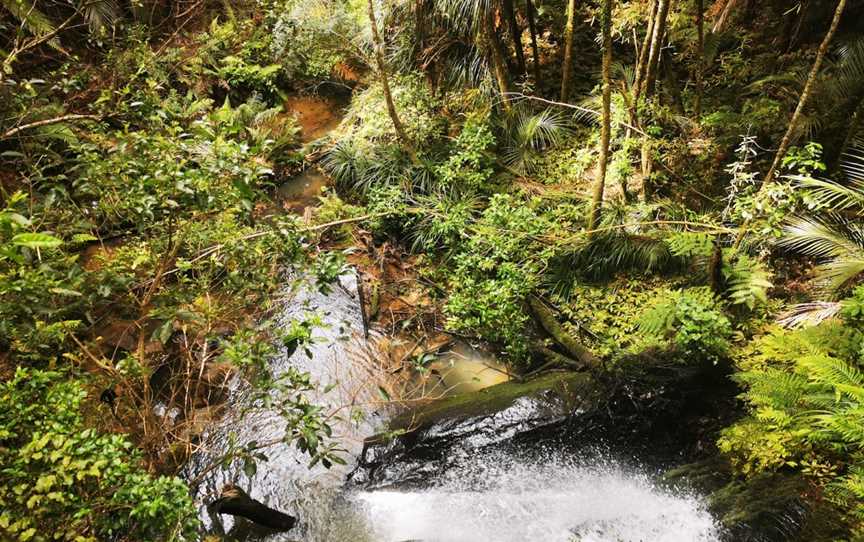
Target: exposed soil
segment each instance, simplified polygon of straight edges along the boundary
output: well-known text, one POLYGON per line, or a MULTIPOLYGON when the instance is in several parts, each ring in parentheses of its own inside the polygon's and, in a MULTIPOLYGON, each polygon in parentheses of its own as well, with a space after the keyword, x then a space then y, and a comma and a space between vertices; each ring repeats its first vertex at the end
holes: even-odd
POLYGON ((294 116, 297 120, 302 130, 301 135, 301 142, 307 143, 320 138, 336 128, 340 122, 342 117, 341 111, 345 105, 340 99, 315 96, 292 96, 287 99, 284 104, 285 111, 294 116))

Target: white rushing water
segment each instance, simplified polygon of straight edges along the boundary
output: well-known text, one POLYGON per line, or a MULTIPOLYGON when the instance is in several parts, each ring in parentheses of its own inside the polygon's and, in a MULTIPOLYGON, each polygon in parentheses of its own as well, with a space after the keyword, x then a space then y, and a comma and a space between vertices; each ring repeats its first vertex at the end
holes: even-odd
MULTIPOLYGON (((288 444, 267 449, 269 459, 250 477, 237 464, 207 472, 196 494, 207 530, 230 541, 305 542, 706 542, 719 540, 719 531, 700 498, 689 493, 658 488, 644 469, 631 467, 609 460, 607 452, 580 453, 579 459, 560 451, 539 450, 517 457, 505 451, 482 454, 471 453, 444 474, 432 475, 424 489, 391 491, 361 491, 344 487, 347 468, 307 468, 308 458, 288 444), (274 533, 224 515, 215 524, 203 505, 226 483, 238 483, 256 499, 299 518, 298 526, 286 533, 274 533)), ((316 330, 309 357, 302 351, 273 360, 276 374, 290 366, 310 372, 316 381, 336 386, 314 401, 333 407, 353 402, 363 403, 375 382, 376 340, 363 340, 354 274, 342 276, 342 285, 323 295, 312 288, 302 288, 281 316, 286 324, 312 310, 321 313, 325 326, 316 330)), ((210 450, 218 457, 230 433, 240 442, 278 438, 285 429, 276 412, 255 411, 238 420, 228 418, 210 433, 210 450)), ((352 455, 358 453, 362 437, 374 432, 381 421, 372 416, 361 422, 335 424, 338 437, 352 455)), ((193 466, 206 467, 208 457, 204 454, 193 466)))
POLYGON ((418 540, 429 542, 518 542, 532 541, 555 542, 705 542, 719 540, 719 529, 699 498, 660 489, 644 474, 616 464, 599 461, 587 461, 580 464, 561 458, 548 458, 533 462, 494 455, 474 459, 449 474, 444 481, 427 489, 416 491, 380 491, 361 493, 355 496, 356 507, 373 533, 371 539, 383 542, 418 540))

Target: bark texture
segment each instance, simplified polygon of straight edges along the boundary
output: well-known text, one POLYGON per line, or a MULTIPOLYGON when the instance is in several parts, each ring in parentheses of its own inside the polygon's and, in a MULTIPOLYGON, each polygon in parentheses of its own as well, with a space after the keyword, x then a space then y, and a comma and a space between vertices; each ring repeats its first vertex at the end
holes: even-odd
POLYGON ((587 228, 592 231, 599 222, 604 193, 610 146, 611 124, 611 75, 612 55, 611 16, 612 0, 604 0, 601 18, 603 48, 602 59, 602 112, 598 172, 593 191, 592 203, 587 228))
POLYGON ((572 77, 572 61, 573 39, 574 27, 576 4, 576 0, 568 0, 567 19, 565 30, 565 46, 563 66, 562 71, 561 92, 560 101, 567 102, 570 90, 570 81, 572 77))
POLYGON ((771 183, 776 175, 777 170, 786 154, 797 131, 803 113, 811 94, 830 44, 837 30, 847 0, 840 0, 837 5, 831 25, 818 50, 817 55, 796 108, 790 121, 785 134, 781 142, 771 167, 764 180, 763 185, 771 183))
POLYGON ((540 63, 539 50, 537 40, 537 32, 535 16, 535 8, 532 0, 526 0, 526 14, 528 22, 531 39, 531 44, 533 59, 533 75, 535 80, 535 84, 539 86, 540 78, 540 63))
POLYGON ((225 514, 243 517, 253 522, 271 529, 282 531, 287 531, 293 528, 296 523, 297 519, 285 513, 271 508, 252 498, 237 486, 229 484, 224 487, 219 498, 209 505, 210 509, 219 514, 225 514))

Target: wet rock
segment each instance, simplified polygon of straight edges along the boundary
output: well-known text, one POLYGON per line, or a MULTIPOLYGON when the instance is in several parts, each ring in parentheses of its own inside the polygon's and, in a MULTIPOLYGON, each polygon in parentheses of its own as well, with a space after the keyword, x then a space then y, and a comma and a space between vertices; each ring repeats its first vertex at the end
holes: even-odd
POLYGON ((600 402, 602 390, 590 376, 582 373, 551 373, 527 382, 506 382, 475 392, 462 394, 435 401, 404 413, 391 421, 389 431, 366 439, 359 467, 351 475, 352 482, 373 487, 424 485, 431 477, 441 474, 466 455, 563 422, 574 414, 595 408, 600 402))
POLYGON ((207 507, 213 512, 219 514, 226 514, 243 517, 255 523, 274 530, 287 531, 293 528, 298 519, 285 513, 271 508, 258 501, 253 499, 238 486, 229 484, 224 487, 219 498, 207 507))

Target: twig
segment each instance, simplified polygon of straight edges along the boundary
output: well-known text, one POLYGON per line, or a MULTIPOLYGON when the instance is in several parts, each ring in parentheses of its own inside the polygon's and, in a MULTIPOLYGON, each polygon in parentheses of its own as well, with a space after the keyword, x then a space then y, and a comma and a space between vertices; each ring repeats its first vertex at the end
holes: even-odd
POLYGON ((103 117, 97 115, 81 114, 71 114, 37 121, 13 128, 7 131, 0 136, 0 139, 8 139, 23 131, 44 126, 75 120, 99 120, 103 117))

